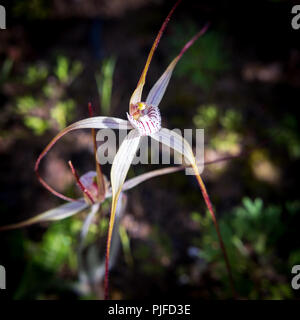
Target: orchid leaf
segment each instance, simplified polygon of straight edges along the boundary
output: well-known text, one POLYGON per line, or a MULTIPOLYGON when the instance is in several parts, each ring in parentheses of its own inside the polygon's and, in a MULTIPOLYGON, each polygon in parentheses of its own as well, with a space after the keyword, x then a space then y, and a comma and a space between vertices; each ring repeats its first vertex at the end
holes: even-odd
POLYGON ((85 209, 89 206, 88 205, 83 199, 79 199, 78 201, 64 204, 56 208, 47 211, 43 213, 24 221, 17 223, 1 227, 0 228, 1 231, 19 228, 42 222, 49 221, 61 220, 76 214, 85 209))
POLYGON ((141 101, 143 88, 148 70, 154 53, 157 47, 163 33, 174 11, 181 1, 182 0, 178 0, 173 7, 166 18, 159 31, 153 44, 149 54, 144 68, 138 83, 137 87, 133 93, 130 100, 130 106, 135 104, 141 101))
POLYGON ((171 77, 174 69, 176 65, 182 56, 185 52, 199 37, 205 33, 209 25, 205 25, 190 41, 186 43, 186 44, 183 48, 178 56, 173 60, 159 79, 152 88, 149 93, 147 97, 146 102, 147 105, 151 105, 157 107, 161 101, 163 97, 171 77))

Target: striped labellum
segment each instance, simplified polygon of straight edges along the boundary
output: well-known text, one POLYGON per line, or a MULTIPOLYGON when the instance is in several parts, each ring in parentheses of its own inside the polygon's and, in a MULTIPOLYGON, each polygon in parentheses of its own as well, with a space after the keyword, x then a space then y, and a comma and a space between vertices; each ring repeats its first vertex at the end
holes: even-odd
POLYGON ((132 105, 130 109, 130 114, 127 113, 128 120, 134 128, 136 128, 141 136, 149 135, 158 132, 161 128, 161 117, 159 108, 154 106, 148 106, 145 102, 140 102, 135 105, 132 105))

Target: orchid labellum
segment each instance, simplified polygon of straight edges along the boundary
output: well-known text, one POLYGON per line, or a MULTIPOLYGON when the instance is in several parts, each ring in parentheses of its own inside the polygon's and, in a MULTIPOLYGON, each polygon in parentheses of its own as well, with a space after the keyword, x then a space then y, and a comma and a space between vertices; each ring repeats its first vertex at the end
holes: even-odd
POLYGON ((92 198, 112 196, 112 200, 110 220, 107 240, 105 290, 107 298, 108 292, 108 269, 111 241, 118 200, 121 193, 126 185, 125 180, 130 167, 137 151, 142 136, 148 136, 172 148, 183 155, 189 164, 193 169, 209 211, 213 219, 219 239, 220 245, 224 255, 228 272, 232 283, 230 268, 226 252, 212 206, 204 184, 200 176, 195 158, 191 147, 187 141, 181 136, 171 130, 161 127, 161 117, 159 105, 165 93, 173 71, 177 63, 189 47, 202 35, 206 32, 208 25, 206 25, 191 39, 186 44, 178 55, 170 64, 152 88, 144 101, 142 95, 148 69, 154 53, 170 18, 180 1, 178 0, 168 15, 159 31, 148 56, 145 66, 138 82, 137 86, 132 95, 129 104, 129 113, 126 114, 129 121, 111 117, 90 117, 72 124, 60 132, 46 147, 37 160, 35 168, 36 172, 41 183, 50 191, 65 200, 72 201, 74 200, 57 192, 42 179, 38 172, 40 162, 57 140, 67 133, 74 130, 86 128, 99 129, 130 129, 130 131, 123 141, 113 161, 110 175, 111 191, 103 190, 103 183, 100 178, 99 167, 97 167, 97 181, 100 192, 95 192, 96 188, 91 179, 91 175, 81 179, 83 185, 88 182, 92 189, 87 192, 83 190, 85 197, 92 198))

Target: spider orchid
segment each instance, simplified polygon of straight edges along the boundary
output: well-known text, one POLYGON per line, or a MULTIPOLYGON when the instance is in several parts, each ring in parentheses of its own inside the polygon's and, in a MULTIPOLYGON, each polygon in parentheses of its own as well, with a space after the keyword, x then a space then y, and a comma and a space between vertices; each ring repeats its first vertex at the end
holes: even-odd
MULTIPOLYGON (((213 208, 204 184, 200 176, 197 164, 191 147, 187 141, 181 136, 171 130, 161 127, 161 117, 159 107, 158 107, 164 95, 173 71, 176 65, 188 48, 202 35, 206 32, 208 25, 206 25, 189 41, 186 44, 178 55, 170 64, 149 92, 145 102, 142 98, 142 93, 150 63, 163 33, 169 21, 171 16, 181 0, 179 0, 173 7, 161 27, 150 51, 145 66, 138 82, 137 86, 132 95, 129 104, 129 113, 127 113, 128 120, 111 117, 90 117, 72 124, 60 132, 46 147, 38 158, 35 167, 36 174, 40 182, 51 192, 64 200, 76 202, 66 204, 67 208, 74 206, 75 210, 80 207, 76 200, 65 196, 56 191, 41 178, 38 171, 40 162, 56 142, 63 136, 69 132, 74 130, 86 128, 92 128, 93 136, 95 141, 95 129, 125 129, 130 131, 121 144, 118 151, 115 156, 113 161, 110 175, 111 189, 110 193, 106 189, 103 177, 101 173, 100 165, 96 163, 96 173, 93 177, 97 179, 98 193, 92 187, 94 182, 90 182, 84 185, 84 177, 76 179, 84 194, 85 204, 93 204, 95 197, 99 203, 108 195, 112 197, 112 201, 110 218, 107 241, 105 271, 105 296, 108 297, 108 277, 110 248, 118 200, 122 191, 126 186, 130 186, 130 182, 126 184, 125 180, 130 167, 139 146, 142 136, 149 136, 173 149, 183 155, 189 166, 193 169, 205 201, 207 207, 212 217, 216 229, 220 244, 225 260, 231 286, 234 292, 233 284, 230 267, 225 248, 213 208)), ((93 146, 96 150, 96 141, 93 146)), ((36 222, 37 217, 33 218, 36 222)))

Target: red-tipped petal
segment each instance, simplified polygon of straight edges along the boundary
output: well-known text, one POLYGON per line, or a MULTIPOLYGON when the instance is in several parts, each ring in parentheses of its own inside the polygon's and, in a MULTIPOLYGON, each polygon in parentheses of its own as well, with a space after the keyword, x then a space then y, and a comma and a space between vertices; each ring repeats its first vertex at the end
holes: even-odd
MULTIPOLYGON (((142 92, 146 77, 149 67, 151 61, 154 53, 157 47, 163 33, 174 11, 181 1, 182 0, 178 0, 173 7, 166 18, 159 31, 153 44, 149 54, 144 68, 140 78, 138 82, 137 87, 133 93, 130 100, 130 106, 135 104, 141 101, 142 92)), ((130 109, 130 114, 132 114, 131 111, 130 109)))
POLYGON ((163 97, 171 77, 174 69, 176 65, 182 56, 186 51, 199 37, 205 33, 208 27, 208 24, 207 24, 189 41, 188 41, 179 54, 170 64, 162 75, 152 88, 149 93, 146 100, 146 104, 149 105, 157 107, 163 97))

